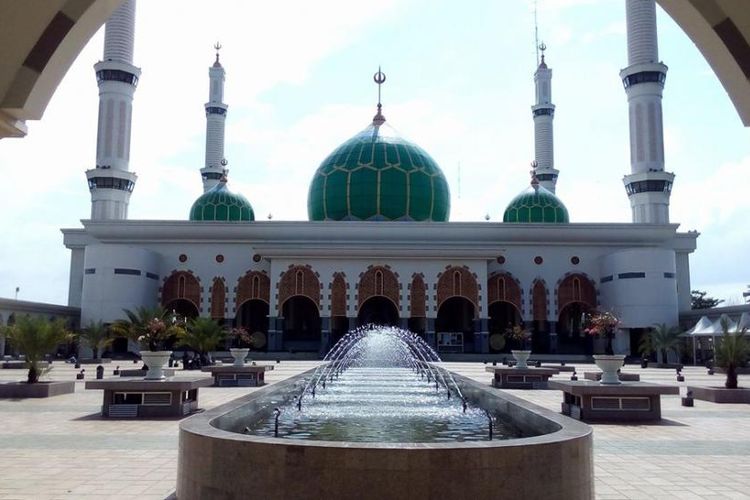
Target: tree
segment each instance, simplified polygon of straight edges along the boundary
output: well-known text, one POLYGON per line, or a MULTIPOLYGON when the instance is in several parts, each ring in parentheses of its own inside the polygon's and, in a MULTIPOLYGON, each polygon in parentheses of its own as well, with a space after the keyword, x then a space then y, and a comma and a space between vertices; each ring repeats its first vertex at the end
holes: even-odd
POLYGON ((675 349, 679 346, 681 339, 681 330, 677 327, 668 327, 665 323, 653 325, 652 329, 644 336, 639 347, 642 353, 647 354, 653 352, 657 352, 657 363, 660 364, 667 361, 667 357, 669 349, 675 349))
POLYGON ((142 349, 146 349, 150 351, 158 351, 165 348, 165 344, 170 338, 179 337, 185 333, 175 314, 160 307, 153 308, 139 307, 134 311, 124 309, 127 319, 116 321, 111 328, 114 333, 126 337, 139 343, 142 349))
POLYGON ((723 334, 721 340, 715 348, 716 361, 718 366, 725 369, 726 373, 725 387, 728 389, 736 389, 738 386, 738 380, 736 368, 743 365, 750 354, 750 344, 746 336, 747 328, 739 329, 732 333, 729 332, 729 324, 726 318, 722 318, 721 323, 723 334))
POLYGON ((715 307, 725 301, 722 299, 716 299, 712 297, 708 296, 706 291, 692 290, 691 293, 691 309, 706 309, 715 307))
POLYGON ((219 344, 223 342, 226 336, 225 330, 214 320, 210 318, 199 317, 189 320, 185 333, 179 339, 178 345, 187 346, 199 353, 202 361, 207 361, 210 365, 211 361, 208 353, 216 348, 219 344))
POLYGON ((44 370, 39 366, 45 355, 52 353, 61 344, 69 342, 72 336, 66 329, 62 319, 51 321, 41 317, 31 317, 27 315, 18 318, 15 324, 5 328, 6 334, 12 345, 21 353, 25 355, 27 365, 29 369, 27 379, 29 384, 37 383, 44 370))
POLYGON ((92 356, 95 360, 99 358, 99 349, 103 350, 111 344, 114 339, 110 337, 109 328, 100 321, 98 322, 92 322, 77 335, 78 339, 84 341, 92 350, 92 356))

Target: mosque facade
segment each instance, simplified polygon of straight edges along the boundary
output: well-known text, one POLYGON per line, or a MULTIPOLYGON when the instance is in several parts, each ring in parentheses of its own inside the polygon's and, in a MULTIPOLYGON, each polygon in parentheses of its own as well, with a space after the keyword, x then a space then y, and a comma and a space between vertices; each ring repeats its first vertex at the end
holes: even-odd
MULTIPOLYGON (((398 135, 387 121, 380 103, 366 127, 331 152, 310 175, 307 221, 256 221, 251 202, 229 188, 224 151, 224 126, 229 107, 222 101, 225 72, 218 55, 209 70, 205 166, 200 171, 204 192, 186 211, 186 221, 128 220, 127 205, 137 179, 129 169, 130 113, 140 70, 132 65, 135 0, 128 0, 106 24, 104 60, 95 66, 100 90, 100 104, 96 167, 86 172, 92 197, 91 219, 82 220, 83 228, 63 229, 65 246, 71 250, 69 305, 81 308, 81 323, 119 320, 128 308, 162 306, 187 317, 208 316, 226 325, 246 327, 258 340, 257 351, 324 353, 351 328, 370 323, 395 325, 415 331, 442 353, 502 353, 513 347, 502 335, 509 326, 522 325, 532 331, 532 350, 538 353, 579 354, 597 349, 581 328, 585 315, 596 310, 612 310, 622 319, 614 350, 634 354, 642 334, 657 322, 676 326, 680 312, 690 310, 689 254, 696 249, 697 232, 682 233, 669 219, 669 201, 674 175, 664 171, 661 99, 667 68, 658 59, 654 0, 627 0, 628 67, 621 72, 629 104, 632 171, 623 178, 632 209, 632 223, 587 223, 570 220, 566 207, 554 192, 561 172, 554 167, 552 73, 543 56, 535 73, 536 101, 532 106, 535 134, 535 155, 529 187, 508 203, 502 222, 450 222, 450 188, 437 162, 425 150, 398 135)), ((386 76, 378 70, 375 83, 383 84, 386 76)))

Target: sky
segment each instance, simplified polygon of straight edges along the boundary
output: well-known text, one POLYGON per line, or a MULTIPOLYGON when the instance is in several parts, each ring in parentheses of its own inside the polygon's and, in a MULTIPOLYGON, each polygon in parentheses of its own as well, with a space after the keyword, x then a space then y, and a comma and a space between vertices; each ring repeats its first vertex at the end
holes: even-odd
MULTIPOLYGON (((191 205, 202 192, 199 170, 204 164, 205 118, 203 106, 208 97, 208 69, 214 58, 213 43, 221 41, 221 60, 226 70, 225 102, 229 105, 225 148, 231 188, 249 198, 258 219, 306 220, 307 187, 317 166, 334 148, 371 123, 378 91, 371 77, 380 64, 388 77, 383 89, 383 111, 391 126, 430 153, 443 169, 451 188, 452 221, 499 221, 508 202, 528 185, 529 162, 533 160, 533 73, 536 67, 533 0, 381 0, 375 3, 347 0, 249 2, 241 0, 141 0, 137 8, 135 61, 143 72, 135 95, 130 169, 139 175, 128 212, 131 219, 186 219, 191 205)), ((664 96, 666 170, 677 174, 671 199, 671 221, 680 224, 680 231, 696 230, 702 233, 690 262, 692 286, 735 305, 750 282, 748 221, 750 203, 750 128, 744 128, 724 89, 696 47, 667 14, 658 9, 660 57, 669 68, 664 96)), ((0 219, 0 297, 12 297, 19 286, 18 299, 66 304, 70 253, 63 246, 60 228, 75 228, 90 215, 90 199, 84 171, 94 166, 98 96, 93 66, 102 56, 103 28, 80 54, 53 97, 41 121, 28 123, 28 137, 0 141, 0 203, 6 216, 0 219)), ((561 170, 556 191, 568 208, 572 222, 630 222, 632 216, 621 178, 630 172, 627 103, 618 72, 627 65, 624 2, 613 0, 538 0, 539 39, 547 45, 547 61, 553 72, 555 167, 561 170)))

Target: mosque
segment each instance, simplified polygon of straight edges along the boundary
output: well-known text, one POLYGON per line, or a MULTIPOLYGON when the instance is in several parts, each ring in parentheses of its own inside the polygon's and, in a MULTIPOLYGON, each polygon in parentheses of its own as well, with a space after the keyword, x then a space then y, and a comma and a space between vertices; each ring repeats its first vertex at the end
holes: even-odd
MULTIPOLYGON (((81 324, 96 321, 112 322, 124 316, 123 309, 160 305, 188 317, 207 316, 229 325, 245 326, 257 338, 256 350, 275 352, 312 352, 322 355, 352 327, 369 323, 397 325, 415 331, 442 353, 496 353, 509 351, 501 336, 509 325, 522 325, 532 331, 532 350, 538 353, 571 354, 591 352, 592 343, 580 326, 586 312, 610 309, 623 319, 614 344, 619 353, 635 353, 643 331, 656 323, 677 324, 679 314, 690 309, 689 255, 696 249, 697 232, 681 232, 669 219, 669 201, 674 175, 665 171, 661 102, 667 69, 658 59, 655 2, 627 3, 628 65, 621 73, 629 104, 631 171, 623 180, 632 208, 632 223, 589 223, 569 220, 568 210, 554 192, 560 176, 553 159, 552 71, 543 54, 534 75, 536 101, 531 108, 535 132, 535 158, 529 187, 509 201, 501 222, 450 222, 450 187, 437 162, 426 151, 395 133, 379 101, 373 118, 362 117, 364 129, 334 149, 314 171, 315 157, 311 159, 307 221, 256 221, 250 200, 230 190, 224 152, 224 127, 229 105, 223 102, 225 72, 218 55, 209 70, 209 101, 205 104, 206 130, 205 166, 200 170, 204 193, 185 209, 186 220, 128 220, 126 211, 138 177, 129 169, 130 115, 140 71, 133 63, 135 0, 127 0, 107 22, 103 60, 95 65, 100 95, 96 166, 86 172, 91 194, 91 215, 81 228, 63 229, 64 243, 71 252, 69 306, 81 308, 81 324)), ((115 342, 114 350, 133 350, 126 342, 115 342)), ((386 80, 379 69, 374 78, 379 86, 386 80)), ((341 130, 342 138, 354 131, 341 130)))

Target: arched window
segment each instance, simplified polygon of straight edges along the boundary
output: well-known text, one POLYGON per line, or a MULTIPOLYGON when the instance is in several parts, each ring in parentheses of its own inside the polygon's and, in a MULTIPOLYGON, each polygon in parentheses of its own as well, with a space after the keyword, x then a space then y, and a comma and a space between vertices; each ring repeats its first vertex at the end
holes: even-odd
POLYGON ((579 278, 575 277, 572 282, 573 294, 574 300, 579 301, 581 300, 581 283, 579 278))
POLYGON ((455 296, 459 296, 462 295, 461 290, 461 274, 458 270, 453 273, 453 292, 455 296))
POLYGON ((181 274, 178 279, 178 297, 183 298, 181 297, 185 297, 185 293, 186 283, 185 277, 181 274))
POLYGON ((506 282, 504 277, 502 277, 497 280, 497 284, 498 298, 501 300, 506 300, 506 282))
POLYGON ((252 296, 255 297, 259 297, 260 295, 260 279, 257 275, 253 277, 252 284, 252 296))
POLYGON ((382 271, 378 270, 375 274, 375 291, 376 295, 383 295, 383 275, 382 271))
POLYGON ((302 270, 298 270, 296 273, 295 278, 295 293, 298 294, 303 294, 304 292, 304 274, 302 270))

